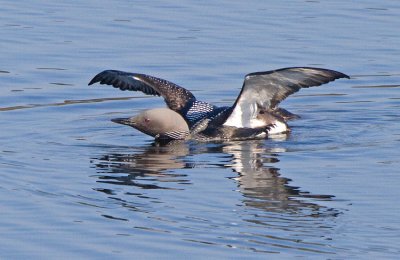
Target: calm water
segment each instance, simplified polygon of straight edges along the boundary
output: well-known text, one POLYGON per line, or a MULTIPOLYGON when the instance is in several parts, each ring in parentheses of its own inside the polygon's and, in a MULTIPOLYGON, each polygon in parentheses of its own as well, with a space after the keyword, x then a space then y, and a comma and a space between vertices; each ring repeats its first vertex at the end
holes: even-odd
POLYGON ((224 0, 204 5, 194 1, 52 1, 32 1, 0 1, 0 126, 0 258, 106 258, 169 257, 272 258, 289 258, 300 257, 324 259, 363 258, 396 258, 400 253, 400 151, 400 65, 400 3, 396 1, 252 1, 233 3, 224 0), (146 108, 164 106, 162 99, 121 91, 105 86, 86 86, 92 76, 104 69, 117 69, 145 73, 168 79, 190 89, 200 99, 227 106, 235 100, 246 73, 289 66, 319 66, 338 70, 351 75, 352 80, 341 80, 316 88, 303 90, 285 101, 282 106, 300 115, 302 119, 291 122, 292 134, 283 139, 220 143, 184 143, 161 147, 153 145, 152 139, 130 128, 111 123, 110 118, 133 115, 146 108))

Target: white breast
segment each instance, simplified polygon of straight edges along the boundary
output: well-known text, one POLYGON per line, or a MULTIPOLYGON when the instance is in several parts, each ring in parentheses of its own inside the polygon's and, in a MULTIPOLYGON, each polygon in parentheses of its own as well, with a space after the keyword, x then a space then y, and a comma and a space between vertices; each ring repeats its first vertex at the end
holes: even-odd
MULTIPOLYGON (((228 118, 223 125, 226 126, 231 126, 239 128, 257 128, 266 126, 266 121, 257 118, 258 108, 256 103, 252 104, 248 104, 246 105, 238 104, 232 112, 232 113, 228 118)), ((274 124, 268 131, 268 134, 278 134, 283 133, 288 131, 288 127, 286 123, 279 121, 276 118, 274 124)))
POLYGON ((270 135, 273 134, 278 134, 283 133, 288 131, 288 127, 286 123, 278 121, 275 121, 274 125, 268 130, 268 134, 270 135))
POLYGON ((237 105, 230 116, 229 117, 223 125, 227 126, 231 126, 239 128, 255 128, 265 126, 265 122, 256 118, 256 115, 258 111, 256 103, 245 106, 237 105))

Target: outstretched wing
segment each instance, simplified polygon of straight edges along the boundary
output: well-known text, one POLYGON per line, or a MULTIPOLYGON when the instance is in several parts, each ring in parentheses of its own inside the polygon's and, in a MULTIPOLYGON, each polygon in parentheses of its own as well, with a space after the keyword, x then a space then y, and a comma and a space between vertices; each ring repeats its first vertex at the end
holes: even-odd
POLYGON ((195 100, 194 94, 184 88, 166 80, 143 74, 125 72, 114 70, 106 70, 96 75, 88 84, 89 85, 96 83, 111 85, 122 90, 140 91, 147 95, 162 96, 170 109, 180 113, 189 101, 195 100))
POLYGON ((241 92, 234 104, 232 112, 224 124, 238 127, 251 126, 251 120, 255 118, 260 109, 269 110, 273 110, 283 100, 290 95, 298 91, 302 88, 306 88, 321 85, 340 78, 349 78, 349 76, 337 71, 319 68, 303 67, 294 67, 290 68, 285 68, 271 71, 250 73, 245 78, 241 92))

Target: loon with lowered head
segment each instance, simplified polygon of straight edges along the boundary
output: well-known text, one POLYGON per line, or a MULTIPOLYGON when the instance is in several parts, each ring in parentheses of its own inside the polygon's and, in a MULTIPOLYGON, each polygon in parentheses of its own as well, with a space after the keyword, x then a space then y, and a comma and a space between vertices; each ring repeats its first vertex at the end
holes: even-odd
POLYGON ((163 96, 168 108, 147 110, 132 118, 111 120, 115 122, 131 126, 158 139, 169 139, 182 140, 192 138, 202 140, 238 140, 260 138, 265 138, 272 135, 290 131, 286 121, 300 117, 282 108, 278 107, 279 103, 287 97, 303 88, 318 86, 342 78, 350 78, 345 74, 333 70, 309 67, 292 67, 269 71, 250 73, 245 76, 241 92, 232 106, 219 107, 206 102, 197 100, 190 91, 173 83, 163 79, 143 74, 126 72, 115 70, 106 70, 98 74, 90 81, 89 85, 96 83, 111 85, 122 90, 140 91, 148 95, 163 96))
POLYGON ((188 139, 190 135, 190 131, 188 126, 185 120, 177 113, 167 108, 158 108, 146 110, 139 114, 135 116, 127 118, 115 118, 110 121, 121 124, 130 126, 134 128, 159 140, 183 140, 188 139))

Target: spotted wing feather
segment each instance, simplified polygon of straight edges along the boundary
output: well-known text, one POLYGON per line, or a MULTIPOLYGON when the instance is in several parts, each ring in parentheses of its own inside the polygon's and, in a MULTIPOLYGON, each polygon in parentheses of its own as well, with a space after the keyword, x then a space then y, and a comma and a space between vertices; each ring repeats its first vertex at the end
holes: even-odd
POLYGON ((184 140, 189 136, 189 132, 183 131, 170 131, 172 132, 168 132, 161 134, 158 135, 157 134, 156 139, 167 140, 165 139, 178 140, 184 140))
POLYGON ((96 83, 111 85, 122 90, 140 91, 147 95, 162 96, 169 108, 179 113, 185 108, 188 102, 193 102, 195 99, 194 95, 189 91, 184 88, 166 80, 143 74, 126 72, 115 70, 106 70, 96 75, 88 84, 89 85, 96 83))

